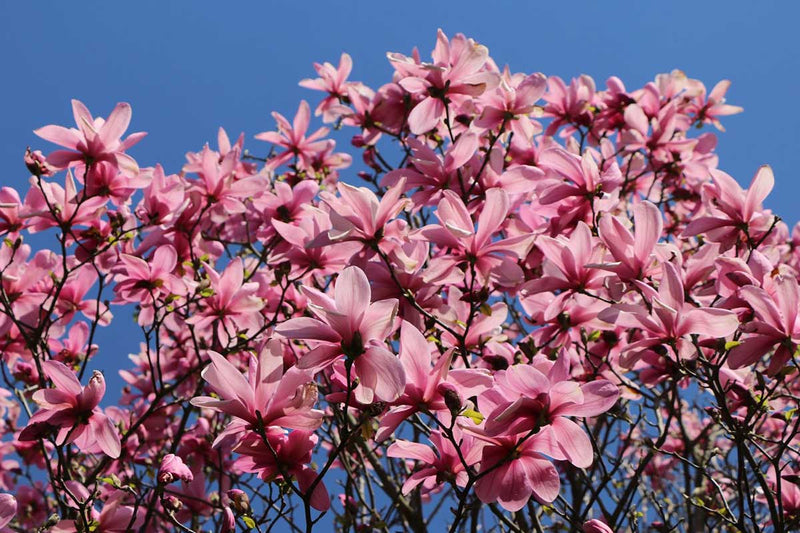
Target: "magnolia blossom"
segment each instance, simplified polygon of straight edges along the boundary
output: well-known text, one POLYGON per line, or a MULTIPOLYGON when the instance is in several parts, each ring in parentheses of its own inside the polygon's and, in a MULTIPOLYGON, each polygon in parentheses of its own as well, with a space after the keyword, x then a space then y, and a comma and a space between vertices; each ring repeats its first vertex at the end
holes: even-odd
POLYGON ((113 458, 119 457, 121 450, 120 438, 113 423, 98 406, 105 393, 106 387, 103 374, 95 370, 86 387, 81 386, 73 371, 61 362, 55 361, 43 361, 42 368, 55 387, 51 389, 42 389, 33 394, 33 398, 39 406, 20 435, 20 440, 34 440, 50 432, 51 428, 57 430, 56 443, 61 444, 73 443, 81 449, 88 451, 100 451, 113 458))
POLYGON ((288 338, 316 341, 317 346, 306 354, 298 363, 299 368, 317 371, 328 366, 341 356, 345 356, 359 381, 355 391, 355 399, 362 403, 370 403, 375 399, 391 402, 402 393, 405 383, 405 372, 401 363, 382 343, 394 327, 394 320, 398 305, 396 300, 383 300, 371 303, 371 291, 369 283, 363 271, 355 267, 348 267, 338 276, 333 298, 313 289, 303 289, 310 301, 310 309, 318 318, 294 318, 278 326, 276 332, 288 338))

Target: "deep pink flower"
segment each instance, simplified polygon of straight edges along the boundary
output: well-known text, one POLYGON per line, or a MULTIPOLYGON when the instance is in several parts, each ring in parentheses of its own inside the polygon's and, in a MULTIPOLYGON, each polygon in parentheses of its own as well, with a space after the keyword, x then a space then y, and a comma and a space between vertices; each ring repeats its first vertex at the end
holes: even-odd
POLYGON ((582 385, 569 379, 567 358, 563 353, 546 374, 532 365, 514 365, 497 375, 495 388, 479 397, 479 404, 484 411, 487 405, 494 406, 488 414, 485 427, 486 433, 491 436, 523 434, 533 430, 551 438, 548 445, 541 439, 538 451, 557 459, 566 459, 579 468, 589 467, 593 460, 593 449, 588 436, 581 427, 567 417, 590 417, 599 415, 612 407, 619 397, 619 388, 608 380, 596 380, 582 385))
POLYGON ((105 393, 105 381, 101 372, 95 371, 86 387, 82 387, 74 373, 62 363, 57 361, 44 361, 41 366, 56 388, 50 389, 42 389, 34 393, 33 398, 40 407, 33 415, 19 436, 20 440, 34 440, 48 433, 52 427, 57 430, 57 444, 66 444, 73 443, 83 451, 92 452, 100 451, 113 458, 119 457, 121 449, 119 436, 113 423, 102 411, 98 405, 105 393))
POLYGON ((621 362, 625 366, 629 367, 648 352, 662 345, 672 345, 677 357, 691 359, 696 358, 696 351, 688 336, 694 334, 707 338, 724 338, 738 330, 739 322, 736 314, 730 310, 706 307, 696 307, 686 303, 684 284, 676 267, 666 261, 662 266, 662 276, 658 291, 641 282, 637 282, 637 286, 652 307, 652 312, 644 305, 637 306, 621 304, 608 308, 599 315, 600 319, 623 327, 641 329, 645 334, 644 338, 626 346, 621 362))
POLYGON ((338 277, 335 285, 333 298, 313 289, 304 287, 303 291, 310 300, 309 308, 318 318, 303 317, 295 318, 278 325, 276 332, 288 338, 316 341, 318 346, 301 357, 297 367, 316 371, 328 366, 344 354, 354 367, 354 377, 358 377, 359 384, 355 391, 356 401, 369 405, 376 398, 383 401, 394 401, 403 391, 406 379, 401 361, 385 347, 384 341, 393 329, 398 304, 397 300, 382 300, 371 304, 371 290, 368 279, 362 270, 356 267, 347 267, 338 277))
POLYGON ((492 386, 492 378, 489 372, 484 369, 451 368, 452 358, 452 350, 439 355, 434 364, 432 356, 432 347, 416 327, 404 321, 401 327, 399 359, 402 363, 407 378, 403 394, 395 401, 395 405, 381 418, 380 427, 374 439, 379 442, 389 437, 405 419, 420 411, 435 413, 441 423, 448 424, 451 419, 448 401, 462 403, 467 399, 480 393, 492 386))
POLYGON ((169 484, 179 479, 190 483, 193 479, 192 471, 188 468, 181 458, 175 454, 169 453, 164 456, 158 469, 157 479, 160 484, 169 484))
POLYGON ((800 321, 797 316, 800 312, 800 298, 797 279, 792 275, 778 277, 774 282, 774 288, 771 294, 762 288, 750 285, 741 287, 738 292, 740 297, 753 309, 755 316, 753 321, 745 323, 742 328, 747 334, 740 343, 732 348, 729 354, 728 363, 734 369, 753 364, 769 351, 777 347, 769 362, 768 373, 773 376, 782 369, 795 353, 800 342, 800 321))
MULTIPOLYGON (((233 450, 242 455, 235 462, 236 466, 247 472, 256 472, 265 481, 283 478, 285 472, 296 478, 300 491, 307 492, 318 475, 308 464, 312 459, 312 453, 319 437, 308 431, 297 430, 287 433, 279 428, 271 427, 266 432, 269 449, 257 434, 249 433, 233 450)), ((321 512, 330 509, 330 498, 324 483, 319 481, 310 496, 310 505, 321 512)))
POLYGON ((543 447, 549 449, 549 442, 537 435, 533 435, 525 439, 505 436, 491 439, 484 445, 480 462, 480 471, 483 475, 475 485, 475 493, 482 502, 489 503, 498 502, 504 509, 514 512, 523 508, 532 496, 539 502, 548 503, 554 501, 558 495, 560 484, 559 474, 555 467, 541 452, 543 447))
POLYGON ((414 459, 420 461, 424 466, 408 477, 402 487, 403 494, 407 494, 422 483, 422 494, 435 490, 451 478, 460 487, 465 487, 469 479, 465 464, 473 467, 481 458, 482 443, 467 432, 463 432, 456 426, 453 432, 454 439, 459 443, 459 450, 438 430, 432 431, 429 437, 432 447, 416 442, 404 440, 396 440, 386 451, 386 456, 395 458, 414 459))
POLYGON ((0 528, 4 527, 9 524, 16 514, 17 510, 17 502, 14 496, 10 494, 2 493, 0 496, 0 528))

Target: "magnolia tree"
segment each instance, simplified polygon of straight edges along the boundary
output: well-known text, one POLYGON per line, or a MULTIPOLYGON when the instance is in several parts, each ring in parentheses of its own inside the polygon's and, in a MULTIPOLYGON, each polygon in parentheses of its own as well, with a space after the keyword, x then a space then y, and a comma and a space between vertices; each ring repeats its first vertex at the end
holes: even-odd
POLYGON ((0 523, 1 531, 312 531, 427 531, 787 531, 800 525, 800 450, 797 371, 799 236, 761 204, 774 185, 770 167, 759 168, 746 190, 718 167, 715 134, 701 130, 742 109, 725 104, 726 80, 711 89, 675 70, 634 91, 612 76, 601 91, 587 75, 570 81, 498 68, 485 47, 459 34, 450 40, 440 31, 431 58, 389 52, 392 80, 376 89, 350 79, 351 59, 315 65, 318 77, 299 84, 323 95, 313 114, 334 128, 350 130, 353 155, 338 152, 326 126, 310 133, 311 106, 302 100, 292 121, 275 112, 276 130, 256 134, 252 154, 220 130, 217 147, 190 153, 180 173, 140 165, 126 152, 145 135, 127 134, 132 108, 120 103, 104 120, 73 100, 75 127, 43 126, 35 134, 60 148, 27 151, 28 191, 0 191, 0 343, 3 361, 0 523), (97 366, 117 364, 123 354, 94 342, 117 306, 133 307, 142 347, 119 374, 126 384, 116 405, 97 366))

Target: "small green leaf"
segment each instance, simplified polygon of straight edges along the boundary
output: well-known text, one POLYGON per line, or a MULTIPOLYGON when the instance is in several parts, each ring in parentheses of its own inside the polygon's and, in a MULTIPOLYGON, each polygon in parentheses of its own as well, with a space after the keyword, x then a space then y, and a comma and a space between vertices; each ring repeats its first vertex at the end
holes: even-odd
POLYGON ((469 418, 477 425, 478 425, 484 420, 484 416, 476 410, 472 409, 465 409, 460 415, 469 418))
POLYGON ((256 525, 255 521, 251 517, 247 516, 243 516, 242 518, 244 522, 248 529, 254 529, 256 525))

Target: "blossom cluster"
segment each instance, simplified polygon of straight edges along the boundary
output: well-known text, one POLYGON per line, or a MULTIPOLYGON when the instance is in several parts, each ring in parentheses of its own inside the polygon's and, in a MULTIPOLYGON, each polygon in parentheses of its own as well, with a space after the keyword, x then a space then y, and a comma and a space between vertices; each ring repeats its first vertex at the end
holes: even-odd
POLYGON ((179 173, 142 165, 127 153, 145 134, 127 134, 132 107, 119 103, 104 120, 73 100, 74 129, 50 124, 34 132, 59 149, 26 151, 30 185, 24 196, 9 186, 0 189, 0 338, 5 388, 0 390, 0 531, 40 528, 50 531, 266 530, 278 524, 307 532, 331 517, 340 530, 424 530, 438 519, 456 532, 489 520, 510 531, 578 530, 608 533, 646 524, 654 531, 693 530, 703 525, 749 531, 767 524, 779 532, 800 523, 797 352, 800 335, 798 277, 800 235, 762 205, 775 183, 769 166, 758 169, 746 190, 718 166, 715 133, 700 130, 742 110, 725 103, 726 80, 710 89, 676 70, 632 91, 612 76, 601 89, 586 75, 570 80, 500 69, 483 46, 460 34, 450 39, 440 31, 430 60, 389 52, 392 80, 376 89, 350 79, 352 59, 314 65, 318 76, 299 85, 325 95, 313 112, 327 126, 312 130, 312 107, 302 100, 292 120, 273 112, 276 129, 257 134, 250 151, 220 128, 217 144, 189 154, 179 173), (94 341, 119 306, 132 306, 143 341, 120 376, 125 385, 118 400, 106 396, 106 377, 96 368, 122 356, 94 341), (338 130, 351 131, 352 155, 337 150, 338 130), (54 245, 37 250, 28 242, 34 233, 45 233, 54 245))

